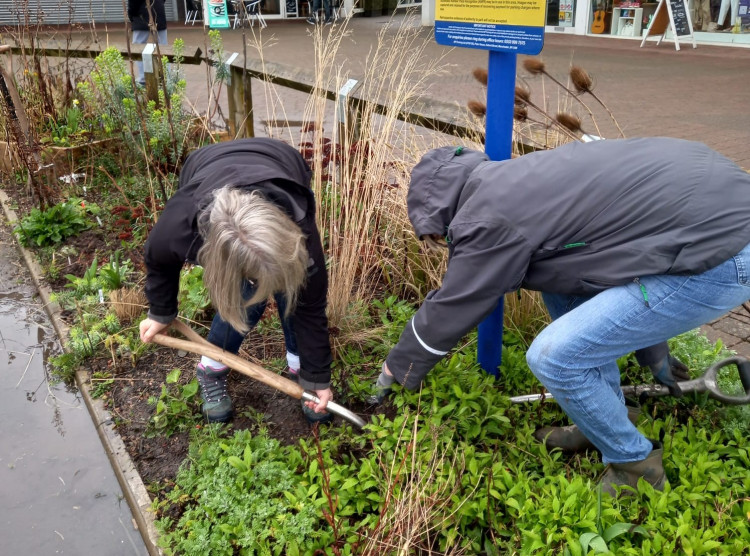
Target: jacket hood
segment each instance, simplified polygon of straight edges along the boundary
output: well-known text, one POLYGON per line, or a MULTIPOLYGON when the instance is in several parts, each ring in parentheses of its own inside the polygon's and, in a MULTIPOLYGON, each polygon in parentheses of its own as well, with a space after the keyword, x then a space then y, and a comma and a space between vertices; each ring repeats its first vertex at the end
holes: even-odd
POLYGON ((241 187, 250 190, 258 186, 272 201, 278 202, 297 222, 304 218, 310 208, 315 206, 310 184, 311 172, 306 162, 296 149, 280 141, 267 138, 250 138, 218 143, 203 147, 191 153, 183 165, 178 193, 192 198, 192 213, 189 217, 193 218, 212 201, 214 192, 220 187, 229 186, 241 187))
POLYGON ((441 147, 427 152, 413 169, 407 199, 408 215, 417 236, 432 234, 444 235, 456 212, 462 191, 470 175, 479 164, 490 159, 486 154, 475 150, 458 147, 441 147))

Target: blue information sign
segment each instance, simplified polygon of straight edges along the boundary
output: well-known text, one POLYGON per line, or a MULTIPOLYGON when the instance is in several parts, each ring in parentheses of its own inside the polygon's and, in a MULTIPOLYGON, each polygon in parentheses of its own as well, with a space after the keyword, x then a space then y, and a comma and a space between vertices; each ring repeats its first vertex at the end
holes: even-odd
POLYGON ((524 54, 535 55, 540 53, 543 47, 544 27, 518 26, 495 24, 459 22, 454 21, 435 21, 435 32, 436 42, 443 45, 499 51, 509 51, 524 54))
MULTIPOLYGON (((436 0, 435 41, 442 45, 489 50, 485 139, 485 151, 492 160, 511 159, 516 71, 516 57, 517 53, 533 55, 539 54, 543 47, 546 0, 436 0)), ((504 299, 501 297, 492 313, 478 325, 477 359, 482 369, 497 377, 501 363, 504 310, 504 299)))

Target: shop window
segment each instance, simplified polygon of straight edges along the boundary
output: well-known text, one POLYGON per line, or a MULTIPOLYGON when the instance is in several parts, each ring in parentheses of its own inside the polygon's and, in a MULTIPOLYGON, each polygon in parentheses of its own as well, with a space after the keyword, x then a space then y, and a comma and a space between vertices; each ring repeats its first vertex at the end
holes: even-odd
POLYGON ((575 19, 575 0, 548 0, 547 5, 547 25, 559 27, 573 27, 575 19))

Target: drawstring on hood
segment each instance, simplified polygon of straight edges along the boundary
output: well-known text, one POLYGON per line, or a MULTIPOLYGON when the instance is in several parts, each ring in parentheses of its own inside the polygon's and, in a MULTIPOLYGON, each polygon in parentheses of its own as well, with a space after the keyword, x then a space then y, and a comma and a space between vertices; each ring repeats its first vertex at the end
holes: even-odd
POLYGON ((427 152, 413 169, 407 199, 408 215, 417 236, 433 234, 444 236, 449 225, 455 215, 461 194, 470 175, 478 165, 489 160, 488 156, 482 152, 462 147, 441 147, 427 152))

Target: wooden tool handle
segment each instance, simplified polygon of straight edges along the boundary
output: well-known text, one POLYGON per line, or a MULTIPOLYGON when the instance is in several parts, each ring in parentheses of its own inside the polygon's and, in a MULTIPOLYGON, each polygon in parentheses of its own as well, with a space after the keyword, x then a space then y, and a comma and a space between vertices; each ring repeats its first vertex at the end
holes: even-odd
POLYGON ((225 351, 210 343, 201 337, 194 331, 176 319, 172 326, 192 340, 184 340, 161 334, 156 334, 153 339, 154 342, 170 348, 179 349, 200 355, 205 355, 228 366, 237 371, 276 389, 296 399, 301 399, 304 389, 296 383, 248 361, 238 356, 225 351))

